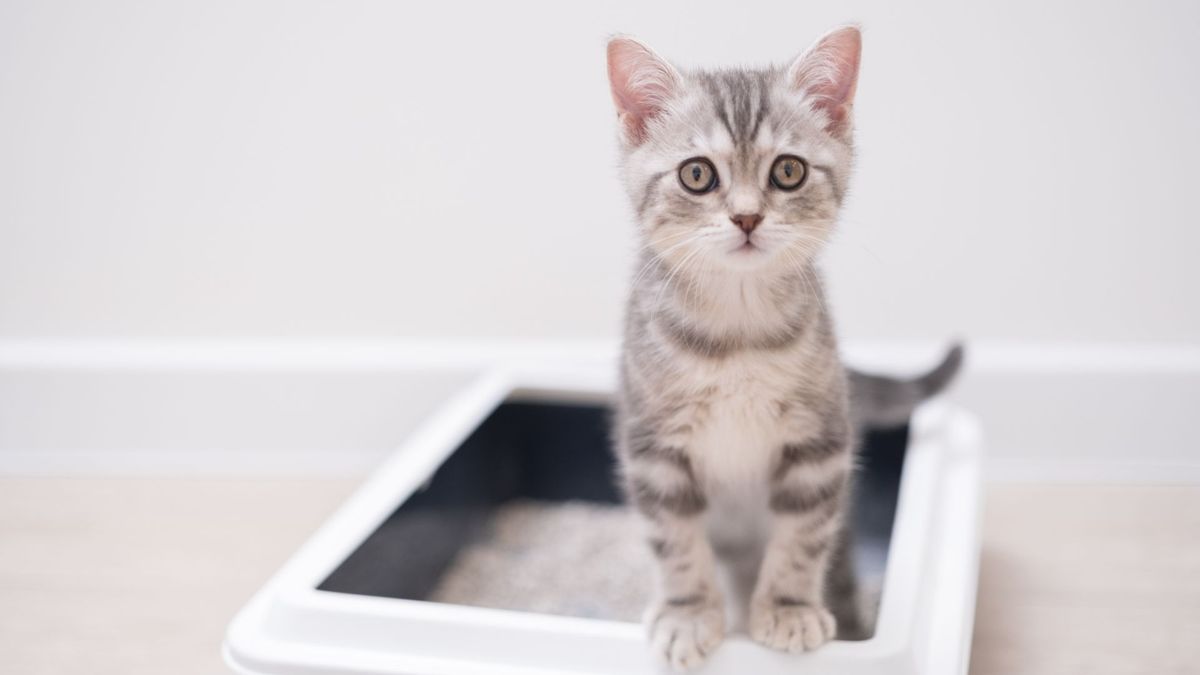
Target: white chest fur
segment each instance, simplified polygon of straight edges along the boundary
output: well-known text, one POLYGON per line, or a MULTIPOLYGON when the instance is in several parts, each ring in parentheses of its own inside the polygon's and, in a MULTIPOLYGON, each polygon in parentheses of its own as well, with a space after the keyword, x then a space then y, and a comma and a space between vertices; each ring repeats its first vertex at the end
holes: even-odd
POLYGON ((744 490, 762 491, 773 458, 787 438, 788 429, 781 414, 781 404, 789 399, 797 385, 798 373, 781 354, 756 352, 736 355, 716 360, 681 355, 686 362, 673 386, 687 403, 678 410, 679 445, 687 450, 701 479, 711 487, 735 493, 744 490))

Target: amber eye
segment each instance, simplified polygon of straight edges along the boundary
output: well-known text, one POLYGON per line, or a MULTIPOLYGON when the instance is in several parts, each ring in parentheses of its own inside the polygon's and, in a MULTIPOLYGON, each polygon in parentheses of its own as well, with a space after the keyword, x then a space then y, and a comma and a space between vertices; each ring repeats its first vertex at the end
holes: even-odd
POLYGON ((790 155, 784 155, 777 158, 772 166, 770 179, 772 184, 779 189, 790 191, 799 188, 805 181, 808 171, 807 166, 803 159, 790 155))
POLYGON ((682 163, 678 173, 680 182, 685 189, 694 194, 704 194, 715 188, 718 182, 715 168, 711 162, 704 158, 692 158, 682 163))

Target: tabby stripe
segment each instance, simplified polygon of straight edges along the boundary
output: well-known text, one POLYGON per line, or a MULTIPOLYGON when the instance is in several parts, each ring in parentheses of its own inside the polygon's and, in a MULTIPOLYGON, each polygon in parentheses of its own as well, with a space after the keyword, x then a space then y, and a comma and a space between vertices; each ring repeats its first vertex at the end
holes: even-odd
POLYGON ((645 212, 649 207, 651 202, 657 191, 658 183, 669 172, 663 171, 654 174, 647 181, 644 188, 642 197, 637 210, 639 217, 643 216, 645 212))
POLYGON ((846 476, 840 473, 835 479, 822 484, 814 485, 777 486, 773 487, 769 501, 770 507, 773 511, 789 513, 807 512, 832 504, 836 506, 839 499, 845 490, 846 476))
POLYGON ((716 81, 709 79, 705 79, 705 85, 714 103, 714 109, 715 113, 726 129, 731 139, 737 139, 737 135, 735 134, 730 122, 729 116, 725 107, 726 98, 724 92, 720 91, 716 81))
POLYGON ((668 606, 678 607, 693 606, 698 605, 705 601, 706 597, 707 596, 697 593, 689 595, 669 598, 665 601, 668 606))
POLYGON ((754 141, 757 137, 768 108, 768 99, 767 88, 760 83, 758 86, 759 94, 759 102, 752 129, 748 137, 747 141, 754 141))
POLYGON ((659 445, 651 441, 647 440, 633 443, 630 448, 630 457, 635 460, 661 461, 673 464, 693 478, 691 463, 684 450, 676 447, 659 445))
POLYGON ((784 445, 773 473, 773 480, 777 482, 782 480, 796 465, 810 465, 824 462, 849 450, 846 434, 836 433, 827 433, 800 443, 791 443, 784 445))
POLYGON ((810 169, 816 170, 822 172, 826 177, 829 182, 834 193, 835 198, 840 204, 843 200, 844 190, 831 168, 823 165, 811 165, 810 169))
POLYGON ((773 603, 778 607, 812 607, 812 602, 792 596, 780 595, 773 598, 773 603))
POLYGON ((745 350, 779 351, 792 345, 805 333, 805 328, 802 324, 788 325, 784 334, 773 334, 754 339, 739 338, 725 339, 711 337, 684 325, 674 317, 659 317, 656 321, 662 328, 669 339, 675 344, 689 351, 708 358, 720 358, 732 353, 745 350))
POLYGON ((662 511, 683 516, 697 515, 707 507, 706 499, 693 479, 686 485, 663 490, 652 485, 644 479, 634 476, 630 481, 631 497, 636 507, 648 516, 653 516, 662 511))
POLYGON ((803 544, 801 547, 804 553, 810 558, 818 558, 827 552, 829 548, 829 542, 826 540, 822 540, 803 544))

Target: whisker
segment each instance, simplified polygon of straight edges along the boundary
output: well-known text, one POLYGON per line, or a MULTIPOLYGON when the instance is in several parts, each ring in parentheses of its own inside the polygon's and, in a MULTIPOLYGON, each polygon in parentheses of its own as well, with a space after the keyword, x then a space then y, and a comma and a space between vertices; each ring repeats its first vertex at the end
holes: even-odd
POLYGON ((701 253, 702 249, 698 248, 688 253, 679 263, 672 267, 666 278, 662 283, 653 303, 651 319, 657 316, 658 311, 661 306, 661 301, 663 293, 669 289, 675 277, 687 264, 701 253))
POLYGON ((688 239, 674 244, 661 252, 651 252, 650 259, 635 275, 629 287, 634 288, 644 275, 656 264, 664 260, 664 256, 677 249, 683 246, 700 241, 703 237, 703 233, 685 232, 684 235, 691 235, 688 239))
POLYGON ((828 316, 828 309, 825 303, 822 290, 819 283, 814 279, 810 279, 811 265, 796 259, 792 252, 788 249, 784 249, 786 255, 798 274, 799 279, 805 286, 808 295, 815 298, 823 311, 828 316))

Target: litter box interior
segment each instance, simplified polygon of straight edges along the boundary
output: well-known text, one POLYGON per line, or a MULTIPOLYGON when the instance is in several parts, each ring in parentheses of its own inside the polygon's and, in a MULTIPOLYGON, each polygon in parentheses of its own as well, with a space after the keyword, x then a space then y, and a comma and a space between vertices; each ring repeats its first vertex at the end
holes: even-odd
MULTIPOLYGON (((527 401, 509 401, 502 404, 453 452, 423 487, 413 494, 318 586, 321 591, 459 604, 622 621, 637 621, 649 595, 653 563, 637 524, 622 502, 609 443, 610 410, 604 404, 527 401)), ((882 586, 908 436, 907 428, 867 433, 862 440, 854 510, 854 556, 860 587, 877 599, 882 586)))

